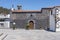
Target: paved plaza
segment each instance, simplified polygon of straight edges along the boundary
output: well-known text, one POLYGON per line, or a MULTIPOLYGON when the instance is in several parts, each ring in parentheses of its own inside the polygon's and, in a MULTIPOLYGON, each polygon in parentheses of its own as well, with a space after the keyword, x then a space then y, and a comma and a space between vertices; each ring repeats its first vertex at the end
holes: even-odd
POLYGON ((19 29, 14 30, 10 29, 0 29, 0 40, 60 40, 60 32, 53 32, 42 30, 31 30, 19 29))

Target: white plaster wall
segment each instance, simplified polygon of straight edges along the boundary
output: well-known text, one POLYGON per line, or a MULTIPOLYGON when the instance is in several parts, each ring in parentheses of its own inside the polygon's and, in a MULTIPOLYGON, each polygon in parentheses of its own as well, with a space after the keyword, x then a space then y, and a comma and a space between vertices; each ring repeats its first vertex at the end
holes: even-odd
POLYGON ((56 28, 56 31, 60 31, 60 28, 56 28))
POLYGON ((50 21, 49 19, 50 27, 51 32, 52 31, 56 31, 55 26, 55 19, 53 15, 50 15, 50 19, 49 17, 50 21))
MULTIPOLYGON (((60 26, 58 29, 56 26, 56 31, 60 31, 60 26)), ((60 11, 60 7, 56 7, 59 11, 60 11)), ((59 19, 59 21, 60 21, 60 20, 59 19)))
POLYGON ((0 18, 10 18, 10 14, 4 15, 5 14, 0 14, 0 18))
POLYGON ((0 28, 10 28, 10 21, 3 21, 5 22, 0 22, 0 24, 3 23, 3 26, 0 25, 0 28))
POLYGON ((5 28, 10 28, 10 21, 5 21, 4 24, 5 28))

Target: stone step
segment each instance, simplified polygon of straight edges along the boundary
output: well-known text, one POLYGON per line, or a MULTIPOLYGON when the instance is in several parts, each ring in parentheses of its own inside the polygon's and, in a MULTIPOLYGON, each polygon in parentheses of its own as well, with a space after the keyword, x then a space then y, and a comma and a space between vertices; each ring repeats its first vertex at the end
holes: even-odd
POLYGON ((4 33, 0 33, 0 36, 4 35, 2 34, 4 33))
POLYGON ((0 40, 4 40, 5 37, 6 39, 7 35, 8 34, 2 34, 4 35, 0 36, 0 40))

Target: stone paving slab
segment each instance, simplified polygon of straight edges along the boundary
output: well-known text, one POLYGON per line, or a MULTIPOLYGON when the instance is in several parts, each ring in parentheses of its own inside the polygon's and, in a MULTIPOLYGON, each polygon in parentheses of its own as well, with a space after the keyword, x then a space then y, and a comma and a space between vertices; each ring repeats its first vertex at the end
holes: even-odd
POLYGON ((19 29, 14 30, 10 29, 0 29, 0 32, 2 32, 6 34, 8 34, 8 36, 3 40, 60 40, 60 32, 53 32, 42 30, 31 30, 19 29))

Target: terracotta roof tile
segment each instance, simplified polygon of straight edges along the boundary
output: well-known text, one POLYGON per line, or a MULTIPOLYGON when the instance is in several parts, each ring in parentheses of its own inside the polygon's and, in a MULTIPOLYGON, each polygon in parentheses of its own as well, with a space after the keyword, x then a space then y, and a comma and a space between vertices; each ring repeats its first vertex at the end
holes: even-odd
POLYGON ((47 10, 45 9, 50 10, 56 7, 60 7, 60 6, 53 6, 55 7, 50 6, 52 7, 43 8, 40 10, 14 10, 11 12, 33 12, 33 13, 37 12, 41 13, 43 11, 41 10, 45 10, 43 9, 47 10))
POLYGON ((14 10, 11 12, 42 12, 39 10, 14 10))

